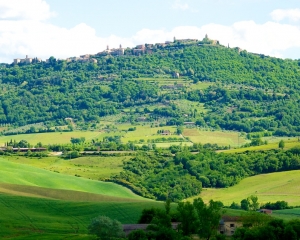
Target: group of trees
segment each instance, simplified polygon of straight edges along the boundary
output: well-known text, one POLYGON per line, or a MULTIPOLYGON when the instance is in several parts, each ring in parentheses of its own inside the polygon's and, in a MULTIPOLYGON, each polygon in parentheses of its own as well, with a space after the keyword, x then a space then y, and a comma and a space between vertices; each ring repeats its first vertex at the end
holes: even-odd
MULTIPOLYGON (((218 236, 217 232, 222 213, 222 204, 211 200, 208 204, 205 204, 201 198, 197 198, 193 203, 187 202, 180 202, 175 211, 171 209, 170 201, 166 200, 165 209, 154 208, 148 209, 144 209, 139 220, 139 224, 149 224, 146 231, 142 230, 135 230, 129 233, 127 240, 186 240, 191 239, 192 234, 197 235, 201 238, 210 239, 213 237, 218 236), (172 222, 179 222, 179 226, 172 227, 172 222)), ((105 240, 114 239, 121 239, 125 237, 121 223, 115 220, 110 219, 104 216, 100 216, 93 219, 92 220, 88 228, 90 234, 96 235, 101 239, 105 240)), ((220 235, 218 239, 223 239, 220 235)))
POLYGON ((135 186, 135 191, 142 196, 164 200, 169 198, 173 201, 178 201, 183 199, 200 193, 202 187, 211 187, 222 188, 232 186, 236 184, 244 178, 258 174, 300 169, 300 151, 298 146, 286 151, 280 149, 276 150, 227 154, 223 153, 215 153, 214 151, 202 147, 197 155, 185 150, 178 151, 174 156, 162 156, 159 152, 147 153, 140 153, 133 158, 124 162, 123 170, 119 175, 111 177, 111 180, 125 185, 135 186))
POLYGON ((298 61, 284 60, 239 51, 221 46, 199 45, 180 45, 158 48, 151 55, 147 54, 140 56, 128 55, 117 57, 110 56, 106 57, 96 56, 98 64, 90 63, 68 62, 57 60, 52 57, 48 63, 38 63, 27 65, 8 65, 0 70, 0 88, 2 92, 0 99, 0 124, 11 124, 15 126, 22 126, 26 124, 41 122, 58 124, 66 118, 73 118, 75 122, 97 122, 101 116, 111 115, 121 112, 124 108, 159 103, 166 105, 163 107, 157 107, 151 111, 147 110, 150 119, 167 118, 167 125, 182 125, 184 120, 183 116, 186 112, 175 105, 164 104, 168 101, 178 99, 187 99, 196 103, 203 102, 210 113, 192 114, 188 116, 198 124, 218 128, 233 129, 246 132, 272 131, 277 135, 298 135, 300 118, 298 108, 300 96, 297 91, 300 87, 298 80, 300 75, 298 61), (180 88, 173 90, 164 90, 164 95, 159 85, 155 81, 139 80, 140 77, 170 77, 176 71, 182 76, 195 82, 202 81, 208 81, 215 84, 206 89, 180 88))
POLYGON ((270 217, 263 214, 253 212, 243 217, 243 226, 237 229, 234 234, 233 237, 234 240, 248 240, 252 239, 261 240, 280 240, 285 239, 292 240, 296 240, 300 238, 300 220, 295 220, 285 221, 281 219, 274 219, 270 217))

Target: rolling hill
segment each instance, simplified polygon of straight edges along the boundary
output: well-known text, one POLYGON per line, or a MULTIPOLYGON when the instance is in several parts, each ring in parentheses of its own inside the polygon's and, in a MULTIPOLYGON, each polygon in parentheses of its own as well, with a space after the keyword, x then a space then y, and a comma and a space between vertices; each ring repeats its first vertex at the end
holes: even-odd
POLYGON ((202 194, 198 195, 206 201, 208 201, 211 199, 221 201, 228 206, 233 202, 240 203, 241 200, 246 198, 252 195, 256 195, 260 203, 273 202, 280 201, 284 201, 288 202, 290 206, 300 206, 300 170, 293 171, 288 171, 275 173, 263 174, 251 177, 246 178, 236 185, 231 187, 221 189, 209 188, 203 189, 202 194))

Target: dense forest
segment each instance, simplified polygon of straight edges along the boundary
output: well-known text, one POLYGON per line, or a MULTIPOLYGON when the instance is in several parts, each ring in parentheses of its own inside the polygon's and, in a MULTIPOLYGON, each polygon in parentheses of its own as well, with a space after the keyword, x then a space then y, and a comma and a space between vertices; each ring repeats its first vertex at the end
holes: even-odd
MULTIPOLYGON (((163 48, 155 47, 151 54, 134 55, 129 52, 122 56, 95 56, 97 63, 69 62, 51 57, 48 62, 34 63, 36 64, 1 65, 0 74, 0 125, 5 126, 11 126, 15 127, 35 123, 44 123, 46 128, 63 123, 65 118, 71 118, 78 122, 85 123, 96 122, 103 116, 118 114, 126 108, 133 108, 150 104, 157 107, 152 110, 146 108, 140 114, 148 114, 150 120, 164 118, 167 125, 181 125, 185 121, 194 121, 198 125, 247 132, 256 132, 269 131, 276 135, 299 135, 300 114, 298 110, 300 97, 298 91, 300 87, 300 61, 294 60, 287 60, 249 53, 236 48, 233 49, 218 45, 180 44, 174 44, 163 48), (185 112, 171 101, 184 99, 197 103, 203 103, 207 113, 185 112), (176 78, 172 83, 173 87, 161 85, 154 79, 169 79, 177 72, 186 84, 176 86, 176 78), (200 82, 210 83, 209 87, 202 89, 198 89, 193 86, 200 82), (148 81, 144 78, 153 79, 153 81, 148 81)), ((127 122, 135 119, 124 117, 127 122)))
POLYGON ((209 149, 201 148, 198 154, 194 154, 189 151, 179 151, 173 156, 167 157, 158 153, 140 154, 128 161, 124 161, 123 171, 118 175, 111 178, 111 180, 124 185, 130 188, 140 195, 157 199, 162 200, 170 199, 174 201, 178 201, 200 193, 203 187, 223 188, 235 185, 241 180, 247 177, 259 174, 300 169, 300 147, 295 147, 287 151, 279 150, 262 151, 258 152, 251 151, 243 153, 227 154, 229 153, 217 153, 209 149))

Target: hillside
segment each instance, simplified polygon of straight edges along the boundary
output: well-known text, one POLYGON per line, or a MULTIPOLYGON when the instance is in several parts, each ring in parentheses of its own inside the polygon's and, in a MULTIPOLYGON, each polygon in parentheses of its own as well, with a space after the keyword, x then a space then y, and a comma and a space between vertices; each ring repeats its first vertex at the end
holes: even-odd
POLYGON ((206 201, 209 201, 210 199, 222 201, 224 204, 229 206, 233 201, 240 204, 240 201, 248 196, 252 195, 256 195, 258 198, 260 203, 274 202, 279 201, 284 201, 288 202, 290 206, 300 206, 300 170, 295 170, 297 171, 281 172, 277 173, 263 174, 256 176, 251 177, 244 179, 236 185, 228 188, 220 189, 211 188, 203 189, 202 194, 198 195, 206 201))
POLYGON ((28 192, 29 195, 39 195, 42 190, 38 188, 30 188, 25 186, 29 186, 65 190, 76 191, 104 195, 114 197, 126 198, 131 199, 142 200, 146 200, 134 194, 129 190, 123 187, 113 183, 107 183, 73 176, 69 176, 53 172, 22 164, 10 162, 4 159, 0 158, 0 192, 4 192, 9 193, 10 191, 15 192, 28 192), (8 184, 20 185, 19 187, 15 186, 7 185, 8 184), (24 185, 24 189, 22 191, 22 185, 24 185), (36 189, 37 193, 34 193, 36 189), (5 183, 6 185, 1 184, 5 183))
POLYGON ((150 122, 157 121, 161 124, 172 125, 182 125, 186 122, 195 122, 198 126, 241 131, 249 133, 256 132, 268 131, 276 135, 298 135, 300 118, 298 110, 299 106, 299 93, 300 65, 298 61, 280 59, 229 48, 220 45, 204 44, 200 42, 186 43, 176 42, 165 47, 153 46, 151 52, 135 55, 133 50, 127 50, 123 56, 106 56, 96 55, 92 56, 98 62, 87 62, 55 60, 52 56, 48 63, 44 62, 32 64, 7 65, 1 68, 0 122, 5 134, 13 134, 17 132, 32 132, 55 131, 55 126, 62 125, 68 125, 68 130, 79 129, 95 129, 105 116, 115 116, 114 122, 135 122, 142 118, 150 122), (38 123, 41 125, 33 125, 23 130, 7 131, 7 127, 15 127, 38 123), (182 107, 182 101, 189 101, 188 107, 182 107))
POLYGON ((143 209, 146 208, 156 207, 163 208, 163 203, 151 201, 131 201, 128 199, 124 201, 77 202, 37 198, 35 197, 16 196, 8 194, 4 194, 0 193, 0 220, 2 224, 0 230, 0 238, 3 239, 89 239, 91 240, 95 238, 87 234, 87 228, 92 218, 104 214, 123 223, 136 223, 138 220, 143 209))

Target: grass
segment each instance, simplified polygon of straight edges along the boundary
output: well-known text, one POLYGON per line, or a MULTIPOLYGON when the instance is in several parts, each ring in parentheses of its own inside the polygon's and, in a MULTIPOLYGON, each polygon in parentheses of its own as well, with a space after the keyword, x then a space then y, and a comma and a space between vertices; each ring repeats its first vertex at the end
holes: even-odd
POLYGON ((86 140, 90 140, 94 138, 99 138, 102 133, 98 132, 94 132, 88 131, 85 132, 81 131, 75 132, 54 132, 44 133, 26 134, 3 136, 0 137, 0 146, 4 146, 5 143, 11 141, 9 140, 20 142, 18 141, 24 140, 28 141, 30 144, 34 145, 40 142, 43 144, 59 144, 70 143, 71 137, 76 138, 85 137, 86 140))
POLYGON ((191 85, 191 89, 196 90, 202 90, 207 88, 212 85, 214 84, 210 82, 199 82, 195 84, 193 84, 191 85))
POLYGON ((229 206, 233 201, 240 203, 241 200, 246 198, 251 195, 256 195, 260 203, 273 202, 280 201, 284 201, 288 202, 290 206, 300 206, 300 170, 296 170, 294 171, 290 171, 258 175, 244 179, 238 184, 234 186, 228 188, 218 189, 203 189, 202 193, 198 197, 200 196, 205 201, 209 201, 210 199, 222 201, 225 205, 229 206))
POLYGON ((201 113, 205 113, 209 110, 205 109, 205 108, 203 103, 198 103, 184 99, 179 99, 181 100, 177 100, 171 101, 182 111, 186 111, 184 112, 191 114, 189 113, 193 112, 195 108, 197 111, 196 115, 197 114, 201 113))
POLYGON ((30 158, 22 156, 5 156, 4 158, 10 162, 26 164, 31 166, 40 168, 51 171, 55 171, 64 174, 73 176, 76 174, 82 177, 95 180, 103 179, 119 173, 122 171, 123 160, 128 160, 130 156, 116 157, 86 156, 74 159, 68 160, 58 157, 46 157, 41 159, 37 158, 30 158))
POLYGON ((280 218, 286 220, 299 219, 300 221, 300 208, 293 208, 295 209, 291 209, 277 210, 273 211, 272 214, 273 217, 280 218))
POLYGON ((255 146, 248 147, 244 148, 239 148, 235 149, 225 150, 220 151, 220 152, 229 153, 236 153, 248 151, 260 151, 265 150, 278 149, 278 144, 281 139, 284 139, 285 145, 284 149, 287 150, 296 146, 300 146, 300 141, 299 143, 298 138, 272 138, 272 142, 265 145, 255 146))
MULTIPOLYGON (((273 210, 271 215, 270 216, 274 218, 277 218, 289 221, 289 220, 298 219, 300 220, 300 208, 293 208, 293 209, 275 210, 273 210)), ((225 211, 224 215, 231 216, 241 216, 246 213, 247 213, 246 211, 239 209, 235 209, 225 208, 224 211, 225 211)))
POLYGON ((238 144, 242 144, 247 143, 245 139, 241 137, 238 137, 239 132, 233 132, 213 131, 202 131, 196 128, 191 128, 193 129, 184 129, 183 133, 184 137, 189 137, 190 140, 195 143, 200 143, 204 144, 207 143, 216 144, 224 146, 229 146, 227 145, 233 146, 237 146, 238 144))
POLYGON ((135 199, 144 199, 141 197, 136 195, 126 188, 116 184, 107 182, 103 182, 81 178, 73 176, 69 176, 41 169, 23 164, 14 163, 4 159, 0 157, 0 182, 3 183, 32 186, 56 189, 79 191, 90 193, 106 195, 114 197, 128 198, 135 199))
POLYGON ((137 141, 141 139, 144 139, 146 143, 148 139, 153 139, 165 137, 165 138, 170 137, 179 137, 178 135, 174 133, 176 131, 176 127, 172 126, 156 127, 151 128, 151 126, 149 125, 139 125, 134 127, 136 127, 136 130, 127 132, 122 139, 122 142, 137 141), (164 136, 157 133, 158 130, 169 130, 173 135, 168 136, 164 136))
POLYGON ((135 202, 130 201, 118 202, 111 201, 103 202, 75 202, 16 196, 4 194, 0 194, 0 223, 1 221, 0 236, 1 239, 95 239, 87 234, 87 227, 92 218, 101 215, 105 215, 111 218, 119 220, 122 223, 136 223, 143 209, 146 208, 156 207, 163 208, 162 202, 147 201, 135 202))

